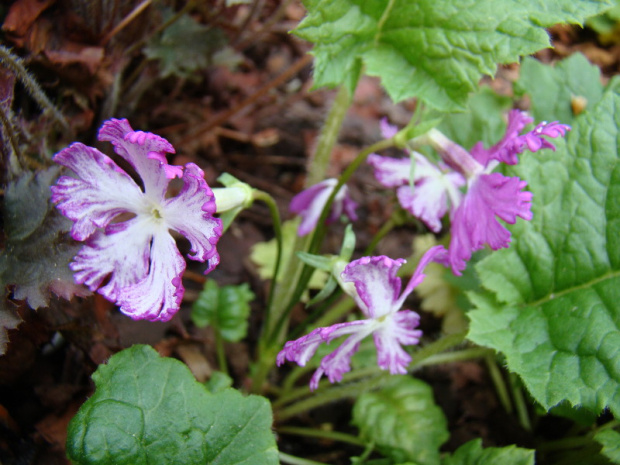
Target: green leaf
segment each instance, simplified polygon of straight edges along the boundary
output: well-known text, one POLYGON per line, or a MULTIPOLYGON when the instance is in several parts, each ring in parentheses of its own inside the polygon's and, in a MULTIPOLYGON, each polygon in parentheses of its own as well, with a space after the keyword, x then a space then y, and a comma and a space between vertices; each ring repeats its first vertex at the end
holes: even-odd
POLYGON ((391 385, 379 391, 364 393, 357 400, 354 406, 352 422, 359 428, 361 437, 370 442, 374 442, 383 454, 393 459, 396 463, 410 461, 420 465, 439 464, 439 447, 447 440, 449 435, 446 426, 446 420, 441 409, 435 405, 431 388, 425 382, 406 376, 398 376, 391 385))
MULTIPOLYGON (((217 53, 228 49, 226 37, 220 29, 207 27, 195 21, 191 16, 184 14, 151 41, 144 51, 147 58, 159 61, 160 73, 161 77, 167 77, 173 75, 184 78, 190 77, 197 71, 205 68, 214 63, 217 53)), ((221 63, 233 66, 240 59, 234 54, 230 54, 230 63, 221 63)), ((170 9, 164 9, 164 20, 168 20, 174 15, 170 9)))
POLYGON ((352 92, 362 63, 367 74, 380 77, 383 85, 390 96, 396 102, 415 96, 438 110, 464 109, 468 93, 476 88, 482 74, 494 75, 497 64, 515 62, 520 57, 550 46, 549 37, 544 28, 560 22, 581 23, 588 17, 605 10, 609 0, 541 0, 524 2, 519 0, 420 0, 416 1, 404 0, 315 0, 307 3, 308 14, 295 31, 297 35, 315 44, 313 52, 316 58, 314 76, 316 86, 336 86, 344 83, 352 92))
POLYGON ((478 91, 470 96, 467 105, 467 111, 446 115, 439 126, 440 130, 450 139, 466 148, 472 148, 477 142, 482 141, 487 148, 498 142, 504 136, 505 128, 505 116, 512 106, 512 100, 508 97, 497 95, 489 86, 481 86, 478 91))
POLYGON ((620 433, 614 430, 607 429, 597 433, 594 437, 595 440, 600 443, 603 447, 601 453, 610 460, 613 464, 620 464, 620 433))
POLYGON ((494 348, 505 354, 508 368, 519 374, 534 398, 547 410, 565 400, 572 406, 579 405, 596 413, 608 406, 616 416, 620 413, 620 285, 620 166, 617 147, 620 143, 620 96, 611 85, 597 106, 577 118, 566 142, 557 141, 557 152, 547 150, 533 155, 523 154, 522 162, 507 171, 526 180, 534 195, 532 222, 520 221, 511 227, 513 238, 511 247, 493 253, 476 266, 482 285, 489 290, 488 294, 469 294, 477 309, 470 313, 471 324, 469 338, 476 343, 494 348))
POLYGON ((534 451, 513 446, 500 448, 492 447, 482 449, 482 439, 475 439, 461 446, 450 456, 442 460, 442 465, 495 465, 499 464, 504 465, 534 465, 534 451))
POLYGON ((174 359, 162 358, 150 346, 136 345, 111 357, 108 363, 99 367, 93 376, 96 386, 95 394, 82 406, 69 425, 67 444, 67 454, 74 465, 278 465, 277 449, 271 429, 272 417, 268 400, 258 396, 245 397, 232 388, 212 394, 201 384, 196 381, 187 366, 174 359))
POLYGON ((210 325, 221 334, 226 341, 237 342, 246 337, 250 310, 249 302, 255 298, 247 283, 219 287, 215 281, 207 280, 203 290, 192 306, 191 318, 195 325, 199 327, 210 325))
POLYGON ((5 198, 4 223, 7 236, 5 249, 0 256, 0 285, 3 289, 8 285, 14 285, 13 298, 26 301, 33 310, 49 305, 50 290, 57 295, 68 299, 74 295, 85 296, 91 294, 85 287, 75 284, 69 264, 82 246, 71 241, 67 234, 71 226, 71 221, 61 216, 50 202, 50 185, 54 183, 60 171, 59 167, 53 167, 38 173, 27 172, 7 186, 5 198))
POLYGON ((524 59, 520 69, 520 77, 515 86, 517 93, 528 94, 531 98, 531 113, 536 121, 550 121, 557 120, 565 124, 572 124, 575 116, 572 109, 571 103, 574 97, 584 98, 586 103, 586 109, 593 108, 601 98, 603 93, 603 87, 600 81, 600 69, 589 62, 586 57, 579 53, 575 53, 568 58, 559 62, 555 66, 551 66, 529 57, 524 59))

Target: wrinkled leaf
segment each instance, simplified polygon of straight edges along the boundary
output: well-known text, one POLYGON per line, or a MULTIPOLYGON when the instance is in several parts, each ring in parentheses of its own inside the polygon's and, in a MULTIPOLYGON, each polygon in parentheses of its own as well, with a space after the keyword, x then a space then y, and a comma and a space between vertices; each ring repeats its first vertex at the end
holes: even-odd
POLYGON ((500 448, 496 447, 482 448, 482 439, 475 439, 461 446, 450 456, 441 461, 441 465, 534 465, 535 451, 511 446, 500 448))
POLYGON ((3 288, 9 285, 15 285, 13 296, 19 300, 26 300, 31 308, 35 309, 49 305, 50 289, 57 295, 68 299, 73 295, 89 295, 87 289, 74 283, 73 275, 68 266, 82 245, 70 243, 67 233, 73 223, 60 215, 49 201, 50 195, 50 186, 58 176, 59 170, 56 166, 36 174, 29 172, 7 186, 5 198, 5 229, 8 235, 5 249, 0 256, 0 282, 3 288))
POLYGON ((572 106, 573 98, 580 98, 585 99, 586 109, 593 108, 601 98, 603 93, 603 87, 600 81, 600 68, 591 64, 581 53, 576 53, 570 57, 561 61, 554 66, 549 66, 529 57, 524 59, 520 69, 520 77, 516 85, 517 92, 528 94, 531 98, 532 106, 531 112, 536 121, 549 121, 558 120, 565 124, 572 124, 575 115, 572 106))
POLYGON ((535 399, 547 409, 563 401, 575 406, 579 405, 596 413, 608 406, 617 416, 620 412, 620 287, 620 165, 618 155, 620 140, 620 96, 611 84, 602 99, 592 110, 578 117, 565 143, 557 141, 557 152, 546 150, 533 155, 523 154, 521 163, 507 171, 528 181, 528 188, 534 193, 532 222, 520 221, 510 228, 513 234, 512 247, 495 252, 476 266, 482 285, 490 292, 469 295, 477 310, 470 312, 471 323, 469 338, 476 343, 494 348, 505 354, 508 368, 519 374, 535 399))
POLYGON ((410 461, 420 465, 439 464, 439 448, 448 438, 446 420, 441 410, 435 404, 431 388, 425 382, 406 376, 397 376, 392 385, 378 391, 365 393, 358 398, 353 409, 353 422, 360 430, 360 436, 366 440, 374 443, 383 454, 393 459, 396 463, 410 461))
POLYGON ((246 337, 250 310, 249 302, 255 298, 247 283, 219 287, 215 281, 207 280, 203 290, 192 306, 191 318, 195 325, 199 327, 210 325, 221 334, 226 341, 237 342, 246 337))
POLYGON ((271 431, 272 417, 268 400, 259 396, 243 396, 235 389, 228 389, 212 394, 201 384, 196 381, 187 366, 174 359, 160 357, 150 346, 137 345, 116 354, 93 374, 96 387, 95 393, 80 409, 69 425, 67 443, 67 454, 73 463, 79 465, 278 465, 278 458, 275 440, 271 431))
POLYGON ((454 113, 446 115, 439 126, 440 130, 450 139, 468 149, 478 142, 482 140, 487 148, 499 141, 504 136, 506 115, 512 106, 512 102, 510 98, 496 94, 489 86, 482 86, 477 92, 471 95, 467 103, 467 111, 462 113, 454 113))
POLYGON ((610 460, 613 464, 620 464, 620 433, 614 430, 607 429, 597 433, 594 437, 595 440, 600 443, 603 447, 601 453, 610 460))
POLYGON ((432 107, 443 110, 464 108, 468 93, 476 88, 482 74, 495 75, 496 64, 515 62, 521 57, 550 46, 549 37, 544 28, 560 22, 580 23, 590 16, 603 11, 610 3, 606 0, 541 0, 524 2, 519 0, 418 0, 377 0, 370 2, 363 0, 315 0, 307 2, 308 15, 294 32, 301 37, 314 43, 315 66, 314 77, 316 86, 335 86, 344 84, 353 90, 362 65, 367 74, 380 77, 383 85, 392 99, 397 102, 412 97, 417 97, 432 107))

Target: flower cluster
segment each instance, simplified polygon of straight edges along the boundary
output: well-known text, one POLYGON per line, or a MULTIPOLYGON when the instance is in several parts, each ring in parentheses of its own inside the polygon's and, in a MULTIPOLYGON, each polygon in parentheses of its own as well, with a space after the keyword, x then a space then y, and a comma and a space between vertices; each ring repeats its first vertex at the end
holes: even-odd
POLYGON ((189 258, 207 263, 206 273, 210 272, 219 262, 216 245, 222 233, 221 221, 213 217, 216 207, 214 196, 204 179, 202 170, 191 162, 183 167, 170 165, 166 162, 166 153, 174 153, 174 149, 168 141, 154 134, 133 130, 127 121, 113 119, 105 122, 98 134, 98 140, 112 142, 115 151, 135 172, 140 179, 140 185, 133 177, 110 158, 96 149, 77 142, 55 155, 54 161, 72 170, 75 176, 62 176, 52 188, 52 199, 61 213, 73 221, 71 236, 78 241, 85 241, 85 245, 74 259, 71 265, 77 283, 83 284, 119 305, 122 312, 135 319, 167 321, 178 311, 184 291, 181 279, 186 264, 169 230, 175 230, 189 240, 191 247, 189 258), (169 183, 173 177, 180 177, 184 186, 175 197, 166 198, 169 183))
MULTIPOLYGON (((513 110, 509 113, 506 133, 500 142, 487 150, 479 142, 469 152, 434 129, 427 134, 426 139, 442 157, 443 163, 435 165, 415 151, 410 159, 396 159, 374 155, 369 156, 369 163, 374 167, 377 180, 386 187, 398 187, 397 194, 399 201, 403 207, 427 224, 434 233, 441 229, 441 219, 450 208, 451 230, 451 241, 446 262, 455 274, 460 275, 473 252, 487 245, 494 250, 507 247, 510 242, 510 233, 497 219, 513 224, 517 217, 527 220, 532 219, 531 206, 532 194, 524 189, 528 183, 518 178, 492 172, 500 162, 512 165, 518 163, 518 157, 526 148, 533 152, 545 148, 556 149, 545 137, 556 138, 564 135, 571 128, 557 122, 539 124, 532 130, 522 134, 523 129, 534 120, 519 110, 513 110), (413 169, 413 191, 410 186, 409 175, 412 171, 412 159, 415 163, 413 169), (467 189, 464 195, 459 189, 466 184, 467 189)), ((392 134, 395 129, 384 123, 383 132, 386 137, 392 134)))
POLYGON ((406 260, 400 259, 392 259, 385 256, 364 257, 348 264, 339 278, 343 284, 343 290, 353 297, 366 319, 340 323, 327 327, 318 328, 296 340, 287 342, 277 358, 278 365, 283 364, 286 360, 296 362, 302 367, 308 362, 321 343, 329 343, 340 336, 349 336, 346 340, 330 354, 322 359, 310 382, 310 389, 316 389, 323 374, 327 375, 330 382, 340 381, 344 373, 350 371, 351 358, 358 349, 361 341, 372 334, 377 351, 379 367, 393 374, 405 374, 411 357, 401 346, 417 344, 422 334, 417 328, 420 316, 412 310, 400 310, 406 298, 424 278, 424 269, 429 262, 445 259, 446 251, 441 245, 432 248, 423 256, 407 286, 401 294, 401 280, 395 274, 406 260))

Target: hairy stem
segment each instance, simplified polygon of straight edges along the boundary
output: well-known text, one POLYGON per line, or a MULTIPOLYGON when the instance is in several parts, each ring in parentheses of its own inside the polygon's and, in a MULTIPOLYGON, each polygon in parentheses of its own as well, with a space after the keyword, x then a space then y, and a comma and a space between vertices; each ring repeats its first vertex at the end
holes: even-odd
POLYGON ((29 94, 43 110, 48 110, 56 122, 58 122, 67 132, 70 128, 68 123, 62 114, 49 99, 42 90, 36 80, 32 77, 23 64, 22 60, 11 52, 10 49, 0 45, 0 62, 9 69, 14 72, 22 83, 29 94))

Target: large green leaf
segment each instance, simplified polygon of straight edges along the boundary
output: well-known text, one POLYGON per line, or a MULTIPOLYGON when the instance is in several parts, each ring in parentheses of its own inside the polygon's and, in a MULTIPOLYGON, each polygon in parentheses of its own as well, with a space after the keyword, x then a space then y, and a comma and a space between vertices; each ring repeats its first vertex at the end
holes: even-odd
POLYGON ((482 439, 475 439, 463 445, 456 450, 454 454, 442 460, 442 465, 534 465, 534 451, 511 446, 500 448, 493 447, 482 449, 482 439))
POLYGON ((268 400, 258 396, 245 397, 232 388, 212 394, 201 384, 196 381, 187 367, 177 360, 161 357, 149 346, 137 345, 112 356, 107 365, 100 366, 93 376, 97 388, 95 393, 80 409, 69 425, 66 453, 75 465, 278 465, 278 456, 274 438, 271 431, 272 417, 268 400))
POLYGON ((512 228, 513 242, 510 248, 495 252, 477 266, 482 285, 489 290, 488 294, 472 294, 471 299, 478 309, 471 312, 470 340, 504 352, 509 369, 519 374, 535 399, 548 409, 563 401, 597 412, 608 406, 616 415, 620 413, 620 167, 618 161, 618 145, 620 141, 620 97, 613 82, 599 103, 590 111, 577 118, 565 144, 559 141, 557 152, 546 151, 522 156, 522 162, 509 171, 528 181, 530 190, 534 193, 532 222, 520 221, 512 228))
POLYGON ((525 58, 520 69, 520 77, 516 85, 517 92, 528 94, 531 98, 532 104, 532 114, 536 121, 549 121, 558 120, 565 124, 572 124, 574 117, 572 106, 573 99, 578 98, 585 99, 585 110, 594 107, 602 97, 603 87, 600 81, 600 69, 592 64, 579 52, 561 61, 554 66, 550 66, 532 58, 525 58))
POLYGON ((419 465, 428 465, 439 464, 439 448, 448 438, 446 420, 441 410, 435 404, 431 388, 425 382, 406 376, 397 377, 393 384, 379 391, 364 393, 357 399, 353 411, 353 422, 360 430, 361 436, 367 440, 375 443, 379 449, 397 463, 411 461, 419 465))
POLYGON ((444 110, 463 108, 469 92, 474 90, 482 74, 494 75, 497 63, 516 62, 520 57, 550 46, 549 37, 544 28, 560 22, 581 23, 586 18, 604 10, 609 4, 608 0, 539 0, 535 1, 507 0, 315 0, 307 2, 308 14, 295 32, 301 37, 314 43, 315 67, 315 82, 317 86, 346 84, 352 90, 363 65, 367 74, 380 77, 385 88, 393 100, 397 101, 416 96, 433 107, 444 110))

